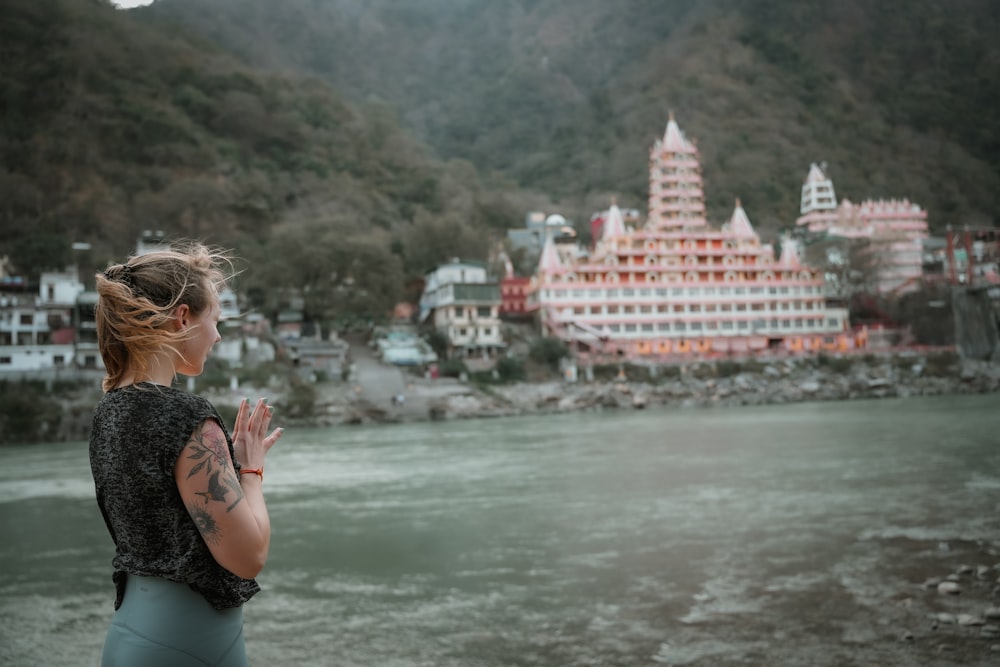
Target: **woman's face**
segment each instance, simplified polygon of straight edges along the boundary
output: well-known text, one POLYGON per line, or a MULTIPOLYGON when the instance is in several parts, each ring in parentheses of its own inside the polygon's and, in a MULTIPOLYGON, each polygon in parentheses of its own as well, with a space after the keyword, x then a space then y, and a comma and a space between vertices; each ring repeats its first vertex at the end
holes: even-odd
POLYGON ((213 346, 222 339, 217 329, 221 312, 219 297, 213 297, 210 307, 206 308, 200 315, 190 317, 189 324, 192 330, 191 337, 185 340, 182 347, 183 356, 177 369, 178 373, 189 376, 197 376, 203 372, 205 362, 213 346))

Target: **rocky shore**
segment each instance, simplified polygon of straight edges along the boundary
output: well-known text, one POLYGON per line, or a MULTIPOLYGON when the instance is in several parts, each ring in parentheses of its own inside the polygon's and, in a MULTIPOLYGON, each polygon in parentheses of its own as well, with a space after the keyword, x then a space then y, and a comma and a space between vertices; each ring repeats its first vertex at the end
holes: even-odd
MULTIPOLYGON (((212 388, 195 386, 194 390, 212 400, 226 419, 234 418, 240 398, 264 396, 276 407, 276 423, 293 427, 315 427, 566 413, 585 411, 738 406, 995 392, 1000 391, 1000 364, 959 358, 955 354, 909 354, 838 358, 792 358, 740 362, 702 362, 681 366, 603 368, 590 380, 570 382, 550 379, 504 384, 445 378, 429 379, 395 368, 373 366, 367 382, 323 382, 299 387, 298 395, 288 382, 275 377, 264 387, 212 388)), ((65 394, 30 396, 9 393, 11 401, 24 403, 19 407, 12 404, 0 420, 0 442, 85 440, 89 436, 90 415, 101 394, 96 386, 65 394)))
POLYGON ((630 410, 663 407, 691 408, 695 407, 760 405, 802 402, 1000 392, 1000 364, 956 358, 946 366, 925 355, 869 357, 831 360, 827 363, 792 358, 748 365, 701 363, 682 367, 629 369, 606 379, 570 383, 562 381, 522 382, 510 384, 481 384, 453 379, 406 378, 402 403, 373 395, 356 386, 320 388, 311 416, 291 420, 297 424, 321 426, 343 424, 386 423, 560 413, 603 410, 630 410))

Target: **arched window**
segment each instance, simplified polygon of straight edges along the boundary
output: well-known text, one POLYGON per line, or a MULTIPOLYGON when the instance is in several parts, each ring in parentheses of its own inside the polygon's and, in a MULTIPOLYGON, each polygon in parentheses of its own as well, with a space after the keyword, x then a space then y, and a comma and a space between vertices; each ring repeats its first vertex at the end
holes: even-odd
POLYGON ((611 283, 615 283, 619 282, 619 276, 617 272, 609 272, 607 275, 607 280, 611 283))
POLYGON ((572 273, 567 273, 565 277, 565 281, 568 283, 573 283, 577 282, 577 278, 576 274, 572 273))
POLYGON ((687 282, 698 282, 698 273, 695 271, 690 271, 686 273, 685 278, 687 282))
POLYGON ((760 273, 760 279, 764 281, 773 281, 775 277, 774 273, 770 270, 760 273))
POLYGON ((726 271, 724 275, 724 282, 735 282, 738 278, 737 273, 734 271, 726 271))
POLYGON ((689 255, 685 257, 685 264, 693 266, 698 264, 698 257, 694 255, 689 255))
POLYGON ((736 262, 736 258, 730 255, 725 255, 723 258, 723 264, 726 266, 733 266, 736 262))

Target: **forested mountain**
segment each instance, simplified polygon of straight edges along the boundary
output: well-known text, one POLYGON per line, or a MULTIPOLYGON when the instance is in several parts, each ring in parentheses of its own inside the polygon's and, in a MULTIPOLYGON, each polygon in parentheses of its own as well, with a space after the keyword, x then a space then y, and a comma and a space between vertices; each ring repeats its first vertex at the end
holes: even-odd
POLYGON ((524 203, 508 204, 509 187, 500 195, 483 187, 469 164, 440 162, 396 125, 394 111, 382 104, 353 105, 318 78, 265 71, 246 65, 203 39, 157 25, 145 24, 99 0, 5 0, 0 18, 0 156, 0 258, 8 254, 18 272, 31 276, 75 262, 99 268, 131 251, 141 231, 151 229, 234 248, 255 267, 244 276, 248 289, 312 286, 308 308, 317 314, 339 308, 361 314, 380 314, 399 297, 407 276, 417 275, 449 253, 485 257, 490 236, 483 229, 501 229, 523 214, 524 203), (74 240, 94 245, 88 256, 70 256, 74 240), (366 290, 336 288, 363 284, 366 290))
POLYGON ((1000 208, 1000 42, 1000 5, 990 0, 837 0, 289 0, 158 0, 148 8, 118 12, 105 0, 3 0, 0 11, 0 256, 9 255, 21 273, 35 274, 74 261, 99 267, 131 250, 140 231, 153 228, 233 247, 254 266, 241 280, 261 301, 285 287, 309 286, 309 311, 379 314, 400 295, 400 285, 447 256, 487 257, 488 248, 533 207, 581 222, 615 196, 623 206, 645 209, 648 149, 672 112, 702 150, 710 219, 719 224, 740 196, 755 225, 767 235, 792 222, 797 214, 799 188, 811 162, 825 161, 841 197, 910 197, 930 210, 932 226, 994 223, 1000 208), (70 257, 72 240, 93 243, 89 257, 70 257))
POLYGON ((931 226, 994 223, 1000 206, 1000 78, 1000 5, 993 0, 698 0, 412 0, 159 0, 137 14, 146 22, 180 24, 259 66, 316 73, 355 101, 378 99, 397 109, 400 120, 442 156, 467 158, 483 173, 500 172, 522 186, 557 197, 561 212, 578 221, 616 195, 624 205, 645 208, 648 148, 672 109, 686 133, 698 141, 703 157, 710 217, 715 223, 727 217, 738 196, 759 228, 773 231, 792 222, 797 214, 799 189, 811 162, 826 162, 840 194, 856 201, 869 197, 909 197, 929 209, 931 226))

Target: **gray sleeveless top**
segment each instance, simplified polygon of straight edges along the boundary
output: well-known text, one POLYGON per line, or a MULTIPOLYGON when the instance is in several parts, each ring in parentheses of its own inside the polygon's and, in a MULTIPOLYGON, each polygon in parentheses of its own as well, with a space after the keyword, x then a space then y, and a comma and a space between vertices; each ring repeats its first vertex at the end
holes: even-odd
POLYGON ((174 477, 175 463, 195 428, 207 419, 215 419, 223 429, 233 457, 232 440, 217 410, 205 399, 174 388, 145 383, 107 391, 95 410, 90 441, 90 458, 98 505, 116 548, 113 564, 116 590, 115 610, 121 605, 125 589, 126 574, 157 577, 188 584, 217 609, 239 607, 260 590, 257 583, 231 573, 216 562, 182 502, 174 477))

